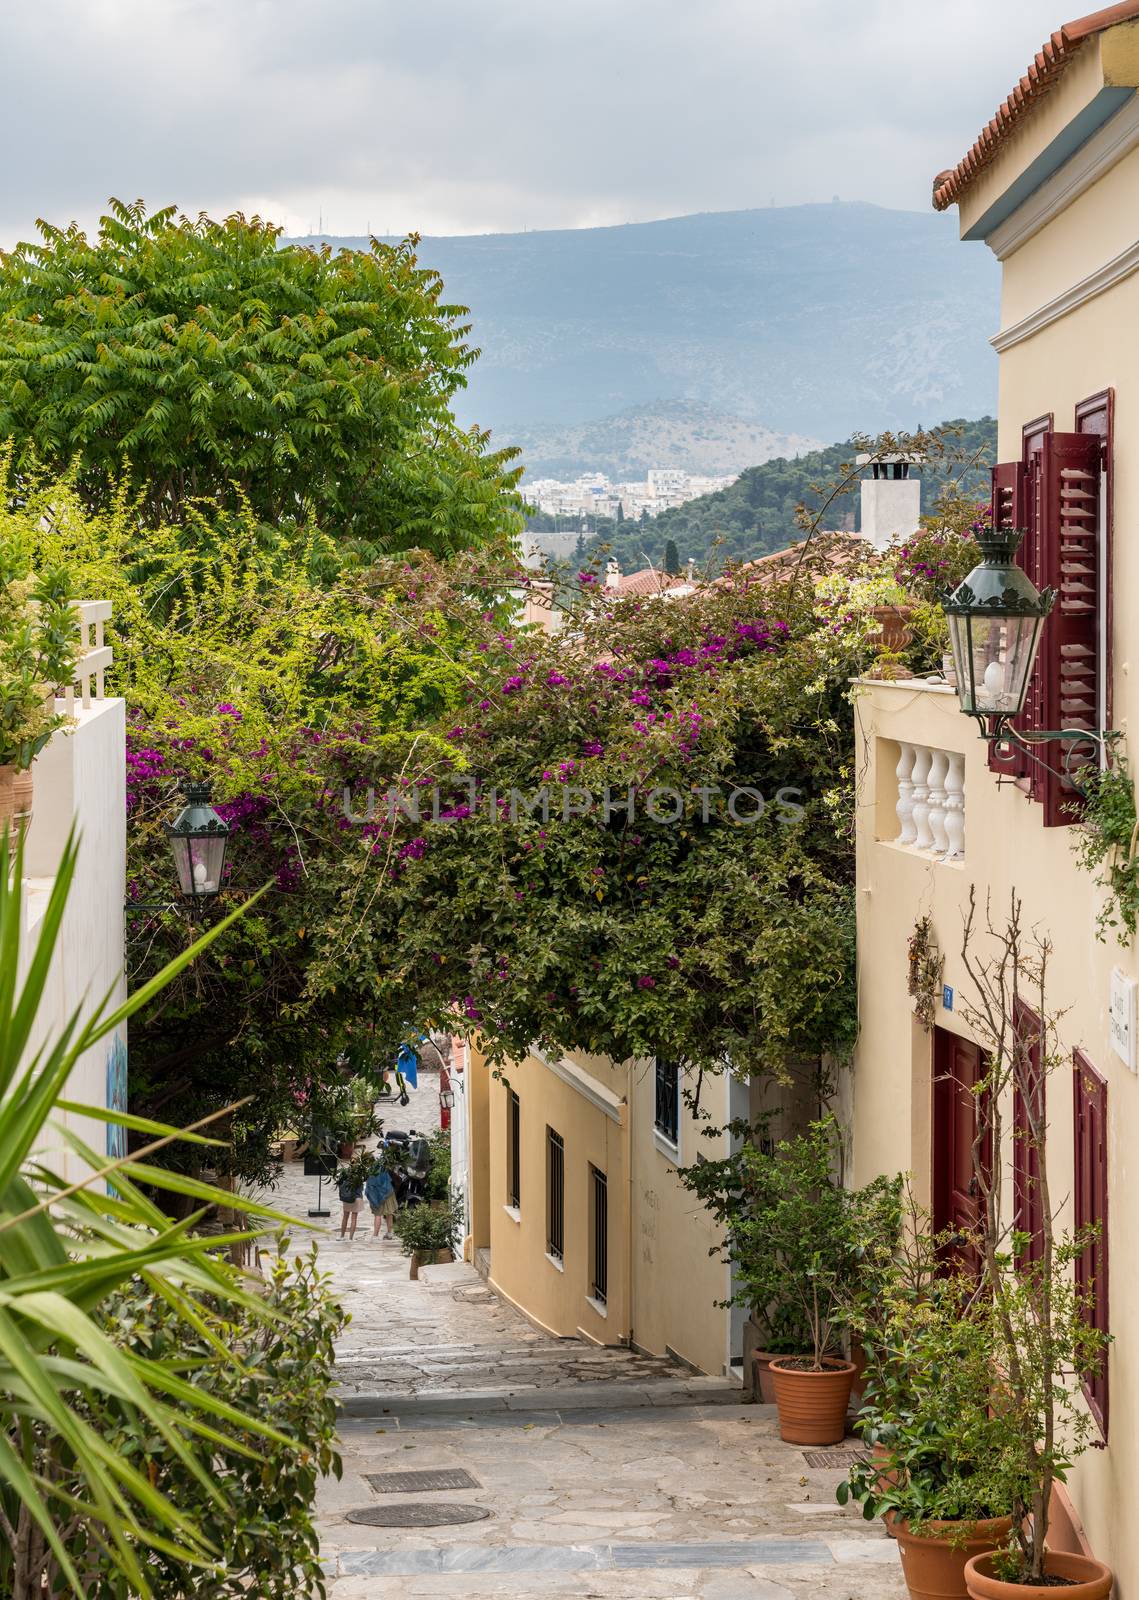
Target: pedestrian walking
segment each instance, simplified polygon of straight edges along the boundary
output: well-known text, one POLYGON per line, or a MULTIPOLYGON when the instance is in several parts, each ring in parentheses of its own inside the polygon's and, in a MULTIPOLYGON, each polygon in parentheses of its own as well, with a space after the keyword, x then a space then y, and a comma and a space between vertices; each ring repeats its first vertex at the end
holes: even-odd
POLYGON ((373 1219, 373 1237, 378 1238, 381 1234, 381 1224, 386 1223, 386 1239, 394 1237, 394 1220, 398 1212, 398 1204, 392 1176, 382 1163, 382 1156, 366 1181, 364 1191, 373 1219))
POLYGON ((340 1238, 346 1237, 350 1240, 354 1237, 364 1202, 364 1181, 350 1168, 344 1168, 340 1174, 338 1184, 338 1192, 342 1208, 340 1238))

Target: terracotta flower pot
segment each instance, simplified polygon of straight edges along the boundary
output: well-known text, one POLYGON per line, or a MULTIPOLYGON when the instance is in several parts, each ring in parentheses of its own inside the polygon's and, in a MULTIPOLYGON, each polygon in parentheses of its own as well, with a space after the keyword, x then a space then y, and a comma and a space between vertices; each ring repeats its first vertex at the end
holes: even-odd
POLYGON ((808 1445, 832 1445, 840 1442, 845 1434, 846 1416, 855 1369, 852 1362, 825 1357, 822 1370, 794 1365, 805 1358, 780 1357, 770 1363, 769 1371, 773 1379, 782 1439, 786 1442, 808 1445))
POLYGON ((770 1373, 770 1363, 779 1358, 776 1353, 764 1350, 757 1350, 753 1353, 754 1391, 760 1403, 772 1405, 776 1403, 774 1382, 770 1373))
POLYGON ((31 768, 15 770, 12 781, 13 812, 12 821, 16 838, 22 832, 25 836, 32 821, 34 780, 34 775, 31 768))
POLYGON ((971 1600, 1052 1600, 1059 1594, 1066 1600, 1106 1600, 1112 1591, 1113 1575, 1107 1566, 1091 1557, 1070 1553, 1049 1551, 1046 1556, 1046 1576, 1068 1580, 1063 1586, 1007 1583, 992 1576, 992 1555, 976 1555, 967 1562, 965 1569, 966 1591, 971 1600))
MULTIPOLYGON (((913 610, 911 606, 901 604, 876 607, 870 612, 878 625, 878 649, 893 656, 899 655, 912 640, 913 636, 909 623, 913 610)), ((878 662, 873 665, 866 676, 872 678, 907 679, 914 674, 900 662, 878 662)))
POLYGON ((9 765, 0 765, 0 832, 7 830, 14 845, 15 842, 15 831, 13 821, 15 810, 14 782, 15 776, 15 768, 9 765))
POLYGON ((967 1600, 965 1567, 970 1558, 991 1552, 1004 1544, 1011 1528, 1011 1516, 963 1524, 951 1521, 932 1521, 925 1524, 920 1535, 911 1532, 907 1522, 899 1520, 894 1523, 893 1531, 898 1543, 904 1577, 912 1600, 967 1600))

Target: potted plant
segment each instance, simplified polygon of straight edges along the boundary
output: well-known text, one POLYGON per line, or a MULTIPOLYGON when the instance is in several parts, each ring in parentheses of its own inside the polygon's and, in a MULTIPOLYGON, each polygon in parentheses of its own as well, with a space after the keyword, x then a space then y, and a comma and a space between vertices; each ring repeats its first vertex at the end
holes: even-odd
POLYGON ((411 1258, 409 1277, 417 1279, 420 1266, 427 1262, 453 1259, 455 1245, 462 1233, 464 1223, 462 1198, 453 1194, 446 1202, 403 1209, 397 1215, 394 1225, 403 1253, 411 1258))
POLYGON ((769 1327, 797 1339, 797 1349, 777 1355, 768 1365, 783 1438, 791 1443, 830 1444, 841 1441, 856 1366, 841 1353, 846 1320, 858 1274, 862 1244, 868 1236, 888 1236, 898 1225, 900 1183, 880 1178, 862 1191, 847 1190, 835 1175, 838 1162, 837 1124, 830 1116, 810 1125, 806 1132, 765 1151, 748 1142, 727 1162, 701 1164, 685 1171, 684 1181, 704 1197, 727 1227, 725 1250, 739 1278, 741 1300, 763 1308, 769 1327))
POLYGON ((857 1501, 867 1519, 881 1515, 898 1540, 905 1580, 914 1600, 966 1600, 965 1566, 970 1557, 997 1549, 1008 1538, 1020 1464, 990 1404, 993 1385, 991 1303, 972 1278, 951 1276, 927 1282, 915 1296, 908 1283, 898 1282, 884 1291, 865 1398, 855 1426, 873 1454, 856 1465, 835 1493, 840 1504, 857 1501))
POLYGON ((975 1600, 1036 1600, 1060 1586, 1075 1600, 1103 1600, 1113 1587, 1110 1569, 1092 1557, 1049 1551, 1047 1543, 1053 1490, 1092 1442, 1098 1425, 1080 1395, 1080 1383, 1091 1380, 1107 1357, 1106 1338, 1093 1324, 1097 1229, 1070 1235, 1057 1229, 1050 1199, 1046 1081, 1050 1072, 1069 1058, 1058 1046, 1056 1020, 1047 1005, 1048 940, 1023 932, 1020 903, 1014 893, 1006 926, 995 930, 986 914, 992 954, 979 954, 975 947, 976 905, 971 894, 961 955, 977 999, 963 1011, 989 1063, 978 1087, 973 1173, 981 1209, 975 1248, 990 1333, 993 1382, 987 1402, 1004 1454, 1016 1467, 1010 1472, 1012 1533, 1004 1550, 972 1557, 964 1568, 968 1593, 975 1600), (1016 1098, 1024 1119, 1013 1136, 1025 1142, 1035 1199, 1036 1234, 1021 1233, 1005 1219, 1001 1163, 984 1159, 985 1150, 1002 1151, 1004 1107, 1016 1098), (1077 1283, 1073 1268, 1080 1259, 1091 1263, 1093 1283, 1077 1283))
POLYGON ((14 553, 0 554, 0 825, 14 836, 27 828, 32 808, 32 763, 57 729, 67 724, 67 718, 54 709, 57 688, 72 682, 77 656, 77 632, 69 579, 61 570, 48 571, 37 578, 26 574, 14 553))

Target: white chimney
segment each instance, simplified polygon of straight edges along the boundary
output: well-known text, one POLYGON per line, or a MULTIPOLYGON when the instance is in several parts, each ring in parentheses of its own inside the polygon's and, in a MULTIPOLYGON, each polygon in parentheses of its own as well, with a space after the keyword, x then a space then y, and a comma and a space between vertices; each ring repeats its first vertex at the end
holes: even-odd
POLYGON ((861 533, 878 552, 891 544, 912 537, 919 529, 921 480, 915 475, 916 459, 902 454, 874 457, 864 454, 857 457, 857 464, 868 469, 869 474, 861 480, 861 533))
POLYGON ((610 589, 615 589, 619 588, 621 572, 617 559, 610 559, 606 565, 605 586, 610 589))

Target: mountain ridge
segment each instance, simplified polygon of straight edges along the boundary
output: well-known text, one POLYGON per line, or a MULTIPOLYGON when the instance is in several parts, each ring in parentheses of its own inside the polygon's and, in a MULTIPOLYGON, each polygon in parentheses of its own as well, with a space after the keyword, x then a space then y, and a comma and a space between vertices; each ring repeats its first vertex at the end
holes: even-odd
MULTIPOLYGON (((985 249, 962 249, 952 218, 855 202, 706 213, 598 228, 422 238, 419 259, 442 274, 445 300, 470 307, 473 342, 484 352, 456 406, 461 422, 490 426, 499 445, 539 429, 566 429, 679 400, 709 406, 731 418, 814 440, 916 426, 931 416, 980 416, 996 405, 996 359, 986 335, 997 319, 999 266, 985 249)), ((323 235, 334 246, 361 247, 359 237, 323 235)))

